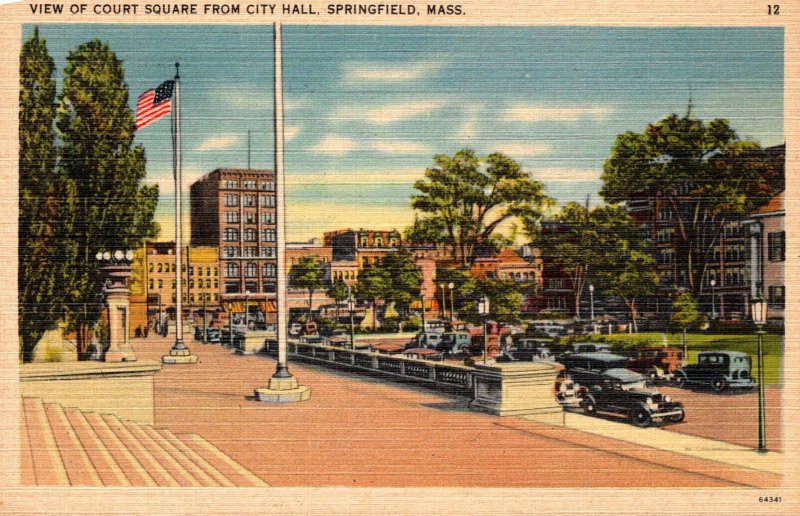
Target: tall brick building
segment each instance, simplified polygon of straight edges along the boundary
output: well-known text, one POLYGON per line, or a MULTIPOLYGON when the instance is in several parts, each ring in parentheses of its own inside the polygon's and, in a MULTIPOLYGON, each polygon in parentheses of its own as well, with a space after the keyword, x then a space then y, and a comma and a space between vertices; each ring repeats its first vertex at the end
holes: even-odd
POLYGON ((264 299, 275 296, 277 277, 277 242, 275 185, 274 172, 269 170, 220 168, 211 172, 192 184, 190 192, 191 220, 191 246, 217 246, 219 255, 220 279, 221 302, 245 299, 246 295, 251 299, 264 299))

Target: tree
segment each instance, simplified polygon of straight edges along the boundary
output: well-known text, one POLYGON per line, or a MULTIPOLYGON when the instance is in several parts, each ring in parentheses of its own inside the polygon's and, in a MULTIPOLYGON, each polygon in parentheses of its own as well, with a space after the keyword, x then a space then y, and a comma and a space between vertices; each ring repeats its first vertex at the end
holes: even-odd
POLYGON ((676 282, 696 294, 700 291, 702 278, 726 222, 749 211, 774 195, 780 169, 757 143, 739 139, 727 120, 715 119, 706 123, 692 116, 691 105, 683 117, 674 114, 646 127, 642 133, 626 132, 617 137, 603 168, 601 196, 608 202, 619 202, 639 198, 654 199, 659 212, 653 216, 672 219, 675 230, 676 261, 679 265, 676 282))
POLYGON ((94 40, 80 45, 68 54, 56 123, 62 143, 59 154, 61 171, 74 183, 77 194, 74 219, 75 229, 72 235, 78 247, 72 274, 72 283, 70 320, 77 331, 79 358, 88 358, 89 330, 99 318, 102 282, 101 273, 94 257, 97 252, 119 249, 137 249, 147 239, 157 235, 158 227, 153 218, 158 198, 158 186, 142 185, 146 173, 144 149, 140 146, 132 147, 135 126, 133 114, 128 106, 128 88, 125 82, 122 63, 104 42, 94 40))
POLYGON ((289 286, 296 289, 307 290, 309 294, 309 308, 308 319, 312 321, 312 315, 313 295, 315 291, 324 288, 324 272, 317 262, 315 256, 303 256, 298 261, 298 263, 292 266, 289 273, 289 286))
POLYGON ((671 322, 676 326, 682 328, 682 340, 684 352, 684 360, 688 360, 687 349, 686 332, 688 327, 694 326, 700 324, 704 321, 705 317, 698 309, 696 301, 691 293, 685 292, 675 297, 672 304, 672 309, 671 322))
POLYGON ((36 27, 33 35, 23 44, 20 56, 19 167, 18 286, 19 328, 22 360, 30 361, 33 349, 44 332, 55 328, 65 314, 69 285, 69 271, 73 264, 76 249, 75 244, 68 236, 72 229, 72 211, 75 199, 74 185, 56 168, 55 133, 54 129, 56 84, 53 78, 54 63, 36 27))
POLYGON ((422 281, 422 273, 415 263, 413 257, 407 249, 400 249, 395 252, 386 254, 380 261, 380 266, 388 280, 385 296, 386 301, 395 303, 399 307, 403 314, 407 314, 409 305, 415 300, 419 298, 422 281))
POLYGON ((522 301, 522 297, 519 284, 509 279, 487 278, 468 281, 462 287, 465 300, 463 307, 464 318, 473 321, 479 320, 477 303, 479 299, 485 296, 489 299, 490 303, 489 317, 497 322, 512 323, 518 323, 522 301))
POLYGON ((658 285, 658 277, 654 270, 654 262, 647 241, 642 237, 640 229, 624 209, 618 206, 606 205, 591 211, 590 220, 594 227, 593 231, 596 235, 596 244, 592 250, 595 254, 594 259, 594 267, 591 274, 593 284, 609 294, 620 297, 626 305, 634 331, 638 331, 636 302, 641 298, 655 292, 658 285))
POLYGON ((412 241, 444 245, 448 248, 453 260, 465 266, 472 263, 476 255, 490 249, 496 249, 506 237, 499 232, 499 226, 504 223, 516 221, 521 222, 525 232, 530 235, 535 234, 544 209, 550 205, 550 200, 544 193, 541 182, 533 180, 523 171, 517 162, 499 153, 494 153, 484 158, 478 158, 471 150, 463 149, 450 156, 442 154, 434 156, 434 166, 425 170, 425 178, 414 183, 419 193, 412 196, 412 207, 424 216, 416 218, 414 225, 407 229, 406 238, 412 241))
POLYGON ((373 265, 367 265, 359 272, 358 281, 355 287, 355 296, 369 302, 373 311, 373 328, 377 326, 376 311, 376 304, 379 299, 385 299, 391 284, 391 279, 385 269, 379 266, 373 265))
POLYGON ((468 269, 438 267, 436 273, 436 282, 448 285, 452 283, 454 287, 452 295, 453 312, 460 312, 465 304, 469 301, 474 289, 474 282, 468 269))
POLYGON ((341 277, 336 279, 326 293, 328 297, 334 299, 336 303, 336 312, 337 324, 339 321, 339 304, 348 298, 349 290, 341 277))

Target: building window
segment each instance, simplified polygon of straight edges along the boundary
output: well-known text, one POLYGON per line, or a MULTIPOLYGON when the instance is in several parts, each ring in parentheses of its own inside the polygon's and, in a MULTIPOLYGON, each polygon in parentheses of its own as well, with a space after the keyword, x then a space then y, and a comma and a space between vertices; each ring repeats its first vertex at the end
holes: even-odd
POLYGON ((203 274, 203 269, 202 267, 198 267, 197 270, 198 272, 198 276, 202 276, 203 274))
POLYGON ((189 302, 192 303, 194 302, 195 298, 194 294, 190 294, 189 297, 189 302))
POLYGON ((214 295, 214 301, 219 301, 219 295, 220 294, 216 293, 214 295))
POLYGON ((365 247, 369 244, 367 244, 368 240, 366 236, 362 236, 360 239, 360 247, 365 247))
POLYGON ((228 223, 238 223, 239 221, 239 215, 238 211, 226 211, 225 214, 225 222, 228 223))
POLYGON ((276 266, 275 264, 267 263, 269 264, 264 264, 263 269, 263 276, 266 278, 271 278, 276 276, 276 266))
POLYGON ((276 234, 275 230, 269 229, 267 230, 262 230, 262 240, 266 241, 267 242, 274 242, 276 238, 276 234))
POLYGON ((149 281, 149 288, 150 290, 154 289, 154 281, 155 280, 151 279, 149 281))
POLYGON ((256 189, 256 181, 252 180, 245 180, 243 183, 243 189, 247 189, 252 190, 256 189))
POLYGON ((263 181, 265 182, 261 182, 261 190, 266 191, 274 191, 275 189, 275 183, 272 181, 263 181))
POLYGON ((253 212, 245 212, 244 215, 245 220, 245 224, 256 224, 256 214, 253 212))
POLYGON ((158 287, 159 289, 163 288, 163 280, 159 279, 158 282, 158 287))
POLYGON ((238 264, 234 263, 227 263, 225 267, 225 278, 239 278, 239 268, 238 264))
POLYGON ((264 258, 275 258, 276 256, 276 249, 273 247, 262 247, 261 250, 261 257, 264 258))
POLYGON ((194 275, 194 267, 190 265, 188 275, 190 276, 194 275))
POLYGON ((778 286, 768 286, 768 305, 773 308, 778 308, 783 309, 785 304, 785 287, 782 285, 778 286))
POLYGON ((244 232, 244 240, 248 242, 255 242, 257 239, 257 231, 254 229, 246 229, 244 232))
POLYGON ((194 288, 194 280, 190 279, 189 282, 189 289, 194 288))
POLYGON ((730 267, 725 269, 725 286, 739 286, 747 284, 748 278, 747 269, 743 267, 730 267))
POLYGON ((275 197, 271 195, 261 195, 260 197, 260 201, 261 207, 274 207, 275 205, 275 197))
POLYGON ((254 195, 247 195, 247 194, 243 196, 243 206, 248 207, 256 207, 256 196, 254 195))
POLYGON ((226 228, 224 231, 224 241, 231 242, 239 241, 239 231, 236 229, 230 228, 226 228))
POLYGON ((383 241, 381 237, 376 237, 374 240, 373 246, 376 247, 382 247, 383 245, 383 241))
POLYGON ((673 216, 672 209, 669 207, 664 207, 659 209, 658 218, 659 220, 663 221, 672 220, 673 216))
POLYGON ((158 263, 157 270, 160 274, 162 271, 162 263, 158 263))
MULTIPOLYGON (((214 275, 215 277, 218 276, 218 268, 216 267, 214 267, 214 275)), ((209 271, 207 267, 207 274, 209 274, 209 271)))
POLYGON ((151 274, 154 270, 154 266, 153 263, 150 263, 149 266, 149 271, 151 274))
POLYGON ((250 258, 257 257, 257 252, 258 248, 256 247, 244 247, 243 250, 243 256, 246 257, 250 258))
POLYGON ((768 257, 769 261, 785 261, 785 232, 783 231, 770 233, 768 235, 768 257))
POLYGON ((172 289, 175 290, 176 288, 176 280, 172 280, 172 289))
POLYGON ((245 277, 249 278, 253 278, 257 277, 257 268, 255 263, 247 263, 245 267, 245 277))
POLYGON ((224 205, 227 207, 238 207, 239 205, 239 195, 237 194, 225 194, 224 199, 224 205))
POLYGON ((224 188, 227 189, 234 189, 238 188, 238 181, 236 180, 228 180, 224 181, 224 188))
MULTIPOLYGON (((240 291, 240 286, 239 282, 226 282, 225 285, 225 293, 230 294, 239 293, 240 291)), ((216 300, 216 295, 215 298, 216 300)))
POLYGON ((267 224, 271 224, 275 223, 275 213, 273 212, 262 212, 261 215, 261 222, 267 224))
POLYGON ((227 258, 233 258, 237 256, 238 248, 239 247, 233 246, 225 246, 224 249, 224 256, 227 258))
POLYGON ((215 289, 219 288, 219 284, 217 279, 215 279, 214 282, 214 287, 215 289))
POLYGON ((206 281, 206 288, 211 288, 211 281, 212 280, 208 279, 206 281))

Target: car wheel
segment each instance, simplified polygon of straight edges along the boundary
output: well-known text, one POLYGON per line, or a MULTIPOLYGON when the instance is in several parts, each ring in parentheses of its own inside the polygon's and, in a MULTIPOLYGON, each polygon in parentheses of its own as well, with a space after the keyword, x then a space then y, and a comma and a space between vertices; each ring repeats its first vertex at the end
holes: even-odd
POLYGON ((686 388, 688 383, 688 379, 687 378, 684 374, 678 373, 675 378, 676 384, 678 387, 682 388, 686 388))
POLYGON ((593 416, 597 414, 596 405, 595 401, 590 395, 584 398, 581 404, 585 415, 593 416))
POLYGON ((673 423, 679 423, 683 421, 685 417, 685 412, 682 406, 680 408, 680 413, 676 415, 666 418, 668 422, 673 423))
POLYGON ((722 392, 726 387, 726 380, 722 377, 717 377, 711 380, 711 388, 713 392, 718 393, 722 392))
POLYGON ((642 428, 646 427, 650 425, 652 421, 651 413, 646 407, 642 406, 632 409, 630 416, 631 422, 636 426, 642 428))
POLYGON ((648 368, 645 374, 647 378, 651 383, 655 383, 658 379, 659 378, 658 373, 658 371, 654 368, 648 368))

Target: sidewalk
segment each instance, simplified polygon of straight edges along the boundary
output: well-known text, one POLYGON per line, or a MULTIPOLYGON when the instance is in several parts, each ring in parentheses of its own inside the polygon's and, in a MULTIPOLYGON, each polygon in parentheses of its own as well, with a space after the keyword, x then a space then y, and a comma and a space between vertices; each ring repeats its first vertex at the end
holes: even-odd
POLYGON ((782 471, 782 457, 780 453, 772 452, 761 454, 754 449, 710 439, 670 431, 666 428, 651 427, 647 428, 638 428, 626 422, 615 421, 610 418, 586 416, 578 412, 565 412, 562 414, 551 414, 524 416, 523 419, 576 430, 661 450, 749 469, 780 475, 782 471))

